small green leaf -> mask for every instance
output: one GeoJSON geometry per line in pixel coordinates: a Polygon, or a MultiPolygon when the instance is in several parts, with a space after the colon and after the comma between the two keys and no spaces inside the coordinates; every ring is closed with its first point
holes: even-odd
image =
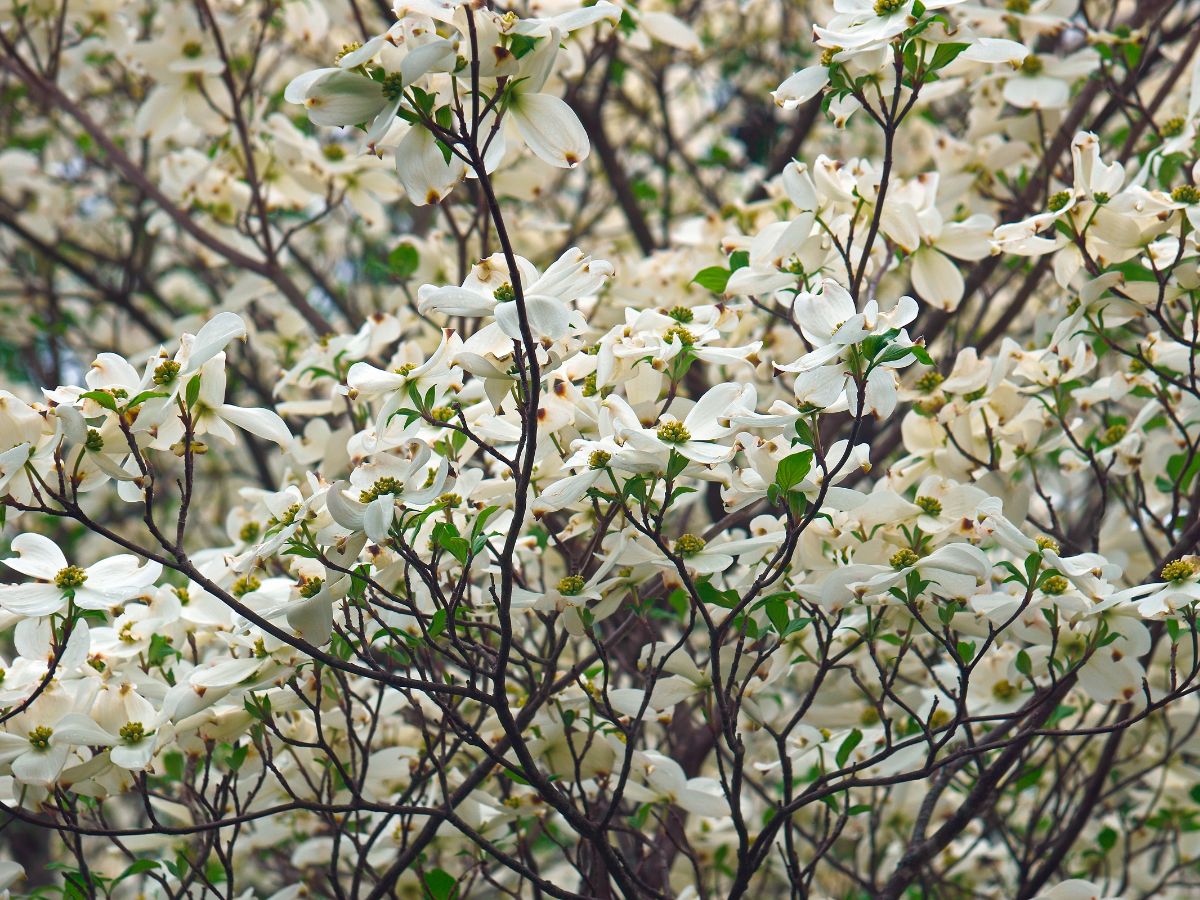
{"type": "Polygon", "coordinates": [[[836,754],[836,760],[839,768],[844,768],[854,749],[858,746],[862,739],[863,735],[861,731],[857,728],[852,730],[848,736],[843,741],[836,754]]]}
{"type": "Polygon", "coordinates": [[[138,859],[129,865],[120,876],[113,880],[114,886],[123,880],[158,868],[160,864],[159,860],[147,859],[138,859]]]}
{"type": "Polygon", "coordinates": [[[970,45],[966,43],[945,43],[938,44],[931,61],[929,65],[929,71],[936,71],[948,65],[960,54],[967,49],[970,45]]]}
{"type": "Polygon", "coordinates": [[[460,563],[466,565],[470,544],[458,534],[457,529],[453,524],[446,522],[439,522],[433,527],[432,537],[434,545],[446,550],[460,563]]]}
{"type": "Polygon", "coordinates": [[[519,34],[515,34],[510,37],[509,47],[515,58],[520,59],[532,51],[541,38],[519,34]]]}
{"type": "Polygon", "coordinates": [[[388,256],[388,262],[392,275],[399,280],[406,280],[416,273],[419,266],[420,259],[418,250],[410,243],[400,243],[388,256]]]}
{"type": "Polygon", "coordinates": [[[432,617],[428,629],[428,633],[431,638],[436,638],[444,632],[447,619],[447,613],[445,609],[437,609],[432,617]]]}
{"type": "Polygon", "coordinates": [[[147,656],[150,666],[160,666],[172,657],[182,657],[181,652],[171,645],[171,639],[159,633],[154,633],[151,637],[151,641],[147,656]]]}
{"type": "Polygon", "coordinates": [[[782,634],[786,631],[788,622],[788,613],[786,601],[782,595],[777,595],[766,600],[765,607],[768,618],[778,633],[782,634]]]}
{"type": "Polygon", "coordinates": [[[95,390],[82,393],[80,398],[92,400],[105,408],[115,412],[118,409],[115,397],[106,391],[95,390]]]}
{"type": "Polygon", "coordinates": [[[694,277],[693,282],[715,293],[723,293],[725,289],[731,274],[730,270],[717,266],[704,268],[694,277]]]}
{"type": "Polygon", "coordinates": [[[1015,665],[1018,672],[1024,676],[1029,677],[1032,670],[1032,664],[1029,654],[1024,650],[1020,650],[1016,656],[1015,665]]]}
{"type": "Polygon", "coordinates": [[[673,480],[679,476],[686,468],[689,463],[688,459],[677,451],[672,450],[669,457],[667,469],[667,477],[673,480]]]}
{"type": "Polygon", "coordinates": [[[126,404],[126,409],[133,409],[137,407],[147,400],[154,398],[168,397],[168,393],[164,392],[148,390],[140,393],[126,404]]]}
{"type": "Polygon", "coordinates": [[[775,482],[781,489],[786,492],[804,481],[811,469],[814,454],[812,450],[802,450],[783,459],[778,465],[775,482]]]}
{"type": "Polygon", "coordinates": [[[1097,841],[1102,849],[1106,851],[1111,850],[1116,843],[1118,836],[1116,831],[1110,827],[1105,827],[1097,834],[1097,841]]]}

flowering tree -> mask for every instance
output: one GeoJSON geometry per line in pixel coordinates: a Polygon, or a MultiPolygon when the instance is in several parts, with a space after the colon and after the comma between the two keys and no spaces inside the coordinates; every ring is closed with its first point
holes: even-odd
{"type": "Polygon", "coordinates": [[[0,801],[14,861],[0,862],[0,889],[43,897],[618,898],[1191,897],[1200,889],[1200,651],[1200,379],[1200,3],[1193,0],[837,0],[833,2],[547,3],[170,0],[0,3],[1,396],[0,801]]]}

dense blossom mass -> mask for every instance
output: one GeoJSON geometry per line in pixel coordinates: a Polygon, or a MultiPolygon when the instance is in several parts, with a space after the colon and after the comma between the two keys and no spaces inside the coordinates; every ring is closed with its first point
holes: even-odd
{"type": "Polygon", "coordinates": [[[419,898],[1092,898],[1195,897],[1200,890],[1200,674],[1196,614],[1200,593],[1200,4],[1187,0],[954,0],[474,2],[0,0],[0,364],[0,806],[19,857],[0,862],[0,891],[40,897],[419,898]]]}

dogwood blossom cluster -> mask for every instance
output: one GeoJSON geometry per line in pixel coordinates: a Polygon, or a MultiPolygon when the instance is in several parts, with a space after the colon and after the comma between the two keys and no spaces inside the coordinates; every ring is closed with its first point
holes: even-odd
{"type": "MultiPolygon", "coordinates": [[[[1015,896],[1033,898],[1191,896],[1197,888],[1200,545],[1200,170],[1194,4],[1101,4],[1059,0],[839,0],[780,10],[761,4],[538,3],[515,7],[423,0],[379,10],[301,0],[259,8],[202,1],[141,14],[109,4],[0,6],[0,41],[19,106],[0,153],[0,248],[12,258],[2,302],[47,304],[57,319],[22,313],[32,382],[8,376],[0,395],[0,804],[12,819],[65,837],[54,868],[82,896],[467,897],[1015,896]],[[747,108],[764,110],[783,157],[757,151],[747,108]]],[[[0,885],[20,893],[19,866],[2,863],[0,885]]],[[[25,864],[31,891],[49,875],[25,864]]]]}

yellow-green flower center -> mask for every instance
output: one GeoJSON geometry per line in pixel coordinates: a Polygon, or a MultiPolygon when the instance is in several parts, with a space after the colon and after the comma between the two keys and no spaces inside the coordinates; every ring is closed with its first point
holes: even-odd
{"type": "Polygon", "coordinates": [[[992,693],[994,698],[1001,701],[1008,701],[1014,698],[1019,693],[1019,689],[1006,679],[1002,679],[993,686],[992,693]]]}
{"type": "Polygon", "coordinates": [[[591,453],[588,460],[589,468],[595,470],[603,469],[607,467],[611,459],[611,454],[603,450],[596,450],[591,453]]]}
{"type": "Polygon", "coordinates": [[[361,48],[362,46],[361,42],[353,41],[343,45],[338,53],[334,56],[334,65],[337,65],[343,57],[361,48]]]}
{"type": "Polygon", "coordinates": [[[81,587],[86,581],[88,576],[84,570],[78,566],[71,565],[62,569],[55,575],[54,580],[55,585],[60,588],[66,590],[75,589],[81,587]]]}
{"type": "Polygon", "coordinates": [[[386,76],[382,82],[382,92],[385,98],[389,101],[396,101],[402,97],[404,84],[401,73],[391,73],[386,76]]]}
{"type": "Polygon", "coordinates": [[[1048,199],[1047,206],[1050,211],[1057,212],[1065,208],[1071,199],[1071,193],[1065,190],[1054,194],[1048,199]]]}
{"type": "Polygon", "coordinates": [[[360,503],[369,503],[381,496],[398,494],[402,492],[403,486],[399,480],[391,476],[386,476],[379,479],[369,488],[362,491],[359,498],[360,503]]]}
{"type": "Polygon", "coordinates": [[[231,593],[236,597],[240,598],[251,592],[258,590],[261,586],[261,581],[256,577],[252,575],[248,575],[238,578],[231,587],[231,593]]]}
{"type": "Polygon", "coordinates": [[[916,505],[920,507],[924,512],[931,516],[937,516],[941,514],[943,510],[941,502],[936,498],[929,496],[918,496],[915,500],[916,505]]]}
{"type": "Polygon", "coordinates": [[[1188,205],[1192,205],[1200,202],[1200,188],[1194,185],[1180,185],[1171,192],[1171,198],[1174,202],[1188,205]]]}
{"type": "Polygon", "coordinates": [[[701,552],[706,547],[706,541],[702,538],[693,534],[688,533],[682,535],[676,540],[674,548],[676,554],[683,557],[691,557],[701,552]]]}
{"type": "Polygon", "coordinates": [[[155,384],[160,386],[169,384],[176,378],[181,368],[181,364],[174,360],[165,360],[156,367],[151,378],[155,384]]]}
{"type": "Polygon", "coordinates": [[[1186,125],[1186,120],[1182,117],[1174,117],[1164,122],[1160,130],[1163,136],[1169,138],[1176,137],[1182,133],[1186,125]]]}
{"type": "Polygon", "coordinates": [[[944,376],[939,372],[935,370],[926,373],[919,378],[915,384],[916,389],[925,394],[932,393],[944,380],[944,376]]]}
{"type": "Polygon", "coordinates": [[[585,584],[585,580],[582,576],[576,575],[569,575],[564,577],[558,582],[557,586],[558,592],[565,596],[574,596],[578,595],[584,590],[585,584]]]}
{"type": "Polygon", "coordinates": [[[130,744],[135,744],[141,741],[146,735],[146,731],[144,725],[140,722],[129,721],[119,729],[119,735],[123,742],[130,744]]]}
{"type": "Polygon", "coordinates": [[[681,444],[685,443],[691,439],[690,431],[680,422],[676,421],[670,421],[662,424],[657,430],[657,436],[660,441],[670,444],[681,444]]]}
{"type": "Polygon", "coordinates": [[[1160,576],[1164,581],[1173,582],[1177,582],[1185,580],[1191,577],[1195,574],[1196,570],[1195,564],[1190,561],[1181,559],[1177,559],[1166,564],[1161,571],[1160,576]]]}
{"type": "Polygon", "coordinates": [[[1066,592],[1070,587],[1070,583],[1067,578],[1061,575],[1054,575],[1043,580],[1042,587],[1043,593],[1054,596],[1060,595],[1066,592]]]}
{"type": "Polygon", "coordinates": [[[1041,74],[1043,72],[1045,65],[1041,57],[1034,54],[1029,54],[1023,60],[1020,67],[1022,72],[1027,75],[1034,76],[1041,74]]]}
{"type": "Polygon", "coordinates": [[[675,325],[668,329],[664,334],[664,340],[669,341],[674,341],[684,346],[689,346],[693,344],[695,340],[693,333],[688,329],[682,325],[675,325]]]}
{"type": "Polygon", "coordinates": [[[51,728],[44,726],[39,726],[28,732],[28,739],[31,746],[36,750],[43,751],[49,749],[50,743],[50,739],[53,733],[51,728]]]}
{"type": "Polygon", "coordinates": [[[904,548],[899,550],[890,557],[889,564],[893,569],[900,570],[916,564],[920,558],[916,552],[908,548],[904,548]]]}
{"type": "Polygon", "coordinates": [[[323,586],[323,579],[315,576],[306,576],[301,579],[298,590],[300,594],[303,598],[310,598],[319,593],[323,586]]]}

